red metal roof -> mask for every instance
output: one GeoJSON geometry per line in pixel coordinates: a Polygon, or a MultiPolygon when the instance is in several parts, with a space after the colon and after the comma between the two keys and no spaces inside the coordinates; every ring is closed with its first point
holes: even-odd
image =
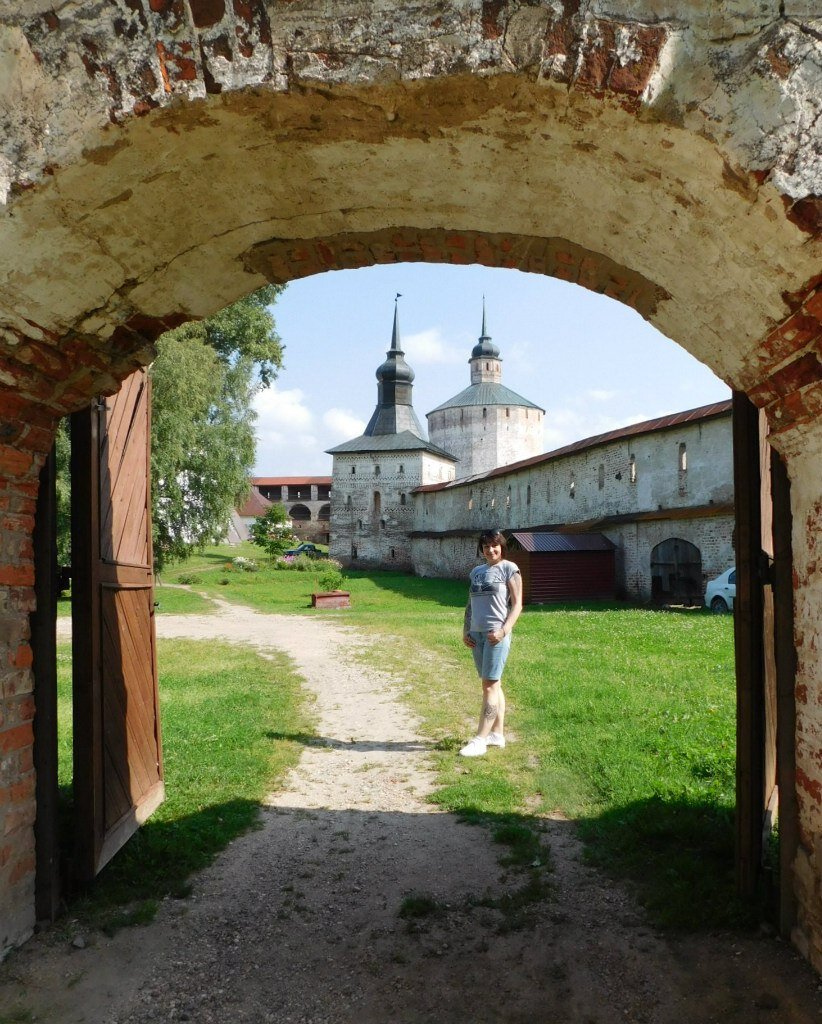
{"type": "Polygon", "coordinates": [[[330,486],[332,482],[332,477],[328,476],[284,476],[280,477],[254,477],[250,480],[253,486],[266,486],[289,485],[311,484],[326,485],[330,486]]]}
{"type": "Polygon", "coordinates": [[[263,515],[273,503],[264,497],[257,491],[252,488],[248,498],[242,506],[237,511],[240,517],[257,517],[263,515]]]}
{"type": "Polygon", "coordinates": [[[548,532],[526,532],[516,531],[511,534],[523,550],[530,552],[602,551],[615,549],[615,545],[602,534],[596,533],[575,534],[548,532]]]}
{"type": "Polygon", "coordinates": [[[546,453],[497,468],[484,474],[479,474],[443,483],[423,485],[415,489],[414,493],[429,492],[466,485],[471,485],[482,480],[490,479],[549,461],[610,442],[670,428],[684,424],[718,417],[730,413],[732,408],[731,399],[649,420],[583,439],[546,453]]]}

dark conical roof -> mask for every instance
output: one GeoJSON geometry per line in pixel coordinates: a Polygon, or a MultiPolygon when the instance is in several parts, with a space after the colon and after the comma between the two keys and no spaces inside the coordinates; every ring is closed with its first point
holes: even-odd
{"type": "Polygon", "coordinates": [[[377,405],[364,432],[364,436],[392,435],[407,431],[424,440],[424,431],[413,409],[412,396],[414,373],[405,361],[400,342],[397,303],[395,299],[394,321],[391,345],[387,353],[387,359],[377,368],[378,392],[377,405]]]}
{"type": "Polygon", "coordinates": [[[395,300],[394,320],[391,345],[387,353],[387,358],[378,368],[376,372],[377,381],[393,381],[411,383],[415,378],[414,372],[404,359],[404,353],[400,346],[398,315],[398,306],[395,300]]]}
{"type": "Polygon", "coordinates": [[[472,349],[471,358],[481,358],[486,357],[499,358],[500,354],[499,348],[493,343],[491,337],[487,334],[485,300],[483,296],[482,332],[477,345],[472,349]]]}

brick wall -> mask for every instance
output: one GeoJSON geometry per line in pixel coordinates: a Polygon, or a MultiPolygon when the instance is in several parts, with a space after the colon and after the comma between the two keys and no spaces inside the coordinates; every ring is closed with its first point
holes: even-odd
{"type": "MultiPolygon", "coordinates": [[[[30,934],[34,923],[34,860],[35,778],[33,759],[33,721],[35,709],[33,696],[32,651],[30,644],[29,614],[34,610],[34,567],[31,535],[34,523],[38,473],[43,457],[25,449],[27,428],[19,421],[19,436],[13,445],[0,444],[0,578],[0,648],[4,653],[0,673],[3,688],[0,692],[0,958],[7,949],[30,934]]],[[[47,427],[46,432],[40,441],[48,439],[47,427]]]]}

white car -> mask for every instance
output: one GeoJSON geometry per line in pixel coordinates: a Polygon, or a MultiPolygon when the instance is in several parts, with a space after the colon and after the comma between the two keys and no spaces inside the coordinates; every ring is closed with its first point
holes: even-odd
{"type": "Polygon", "coordinates": [[[736,568],[732,567],[717,578],[708,582],[703,603],[715,613],[725,613],[733,610],[736,593],[736,568]]]}

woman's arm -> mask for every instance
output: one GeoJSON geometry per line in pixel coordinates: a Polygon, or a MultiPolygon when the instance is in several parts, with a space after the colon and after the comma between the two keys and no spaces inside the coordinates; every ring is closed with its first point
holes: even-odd
{"type": "Polygon", "coordinates": [[[472,648],[476,646],[476,643],[470,635],[471,611],[471,601],[469,596],[464,615],[463,634],[463,641],[465,645],[472,648]]]}
{"type": "Polygon", "coordinates": [[[499,643],[507,635],[511,632],[522,610],[522,579],[520,573],[516,572],[508,581],[508,586],[510,601],[510,605],[507,617],[501,629],[489,631],[489,640],[492,645],[499,643]]]}

